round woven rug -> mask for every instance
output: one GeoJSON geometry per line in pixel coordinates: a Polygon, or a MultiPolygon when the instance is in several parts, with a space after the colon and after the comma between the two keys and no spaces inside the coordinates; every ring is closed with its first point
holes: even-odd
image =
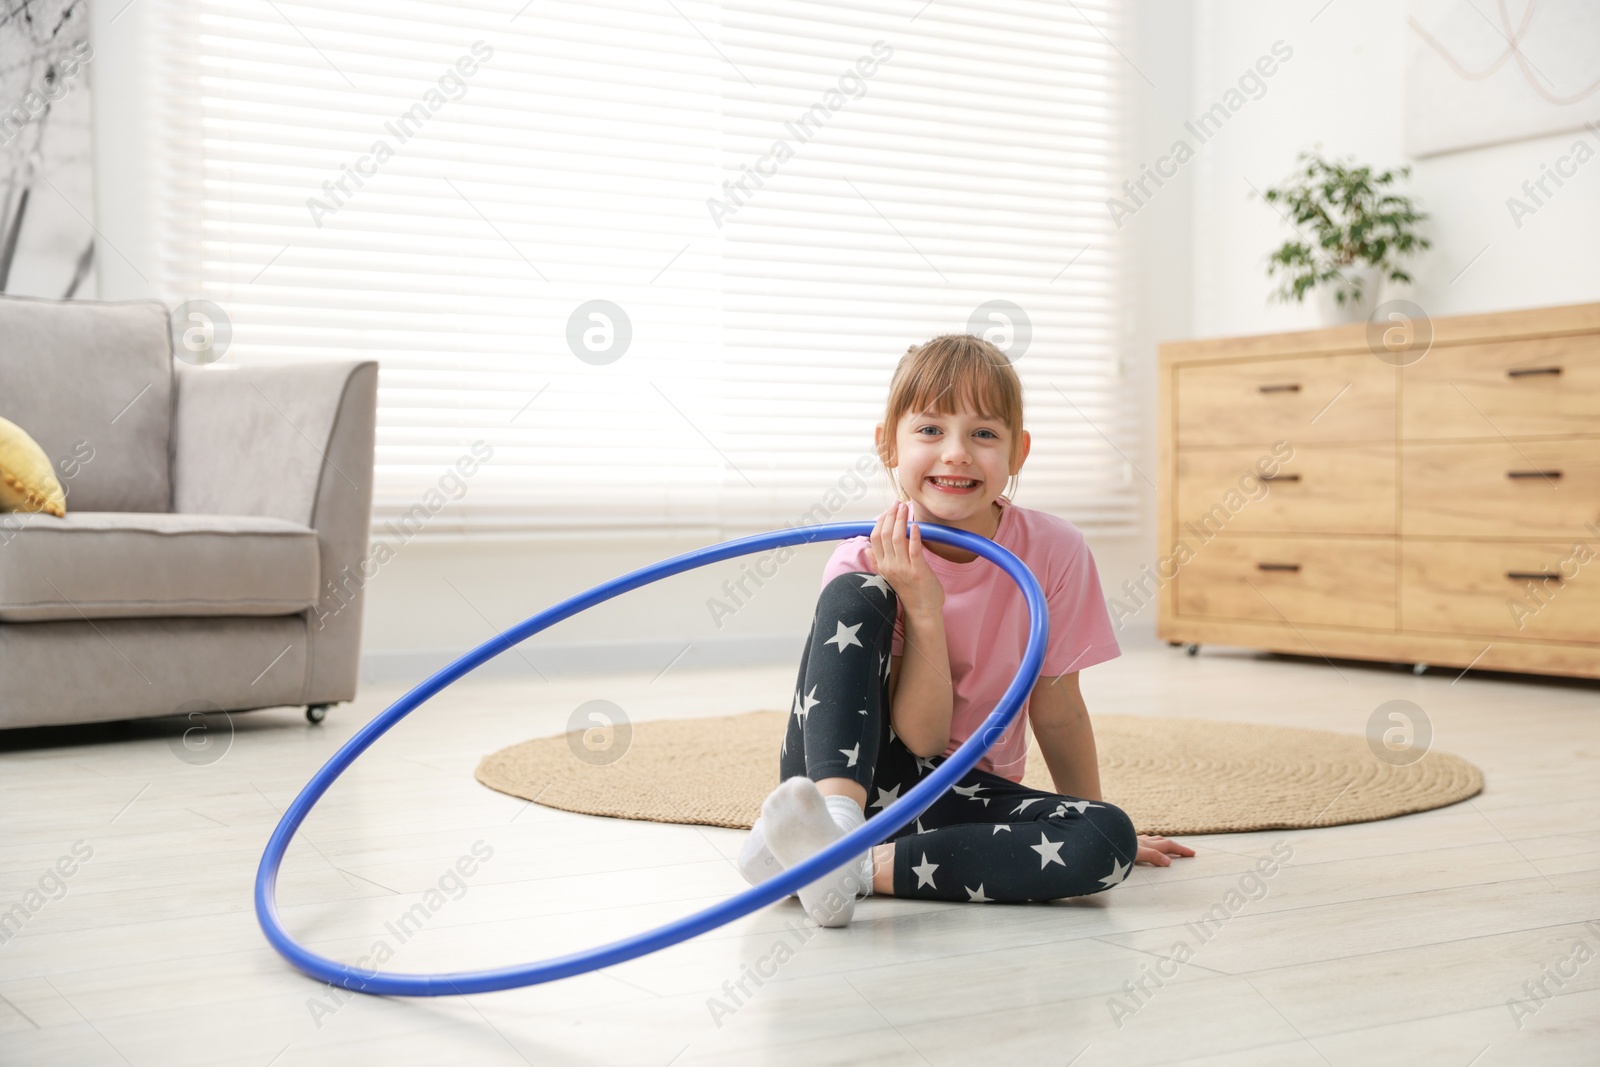
{"type": "MultiPolygon", "coordinates": [[[[1478,767],[1458,757],[1432,750],[1404,767],[1377,758],[1363,736],[1292,727],[1192,719],[1096,715],[1094,729],[1104,798],[1127,811],[1140,834],[1179,835],[1325,826],[1382,819],[1452,804],[1480,793],[1484,781],[1478,767]]],[[[485,757],[476,769],[476,779],[493,789],[561,810],[611,817],[749,829],[778,778],[778,759],[788,712],[764,710],[726,717],[647,721],[619,727],[602,750],[587,749],[581,732],[521,742],[485,757]]],[[[1055,789],[1036,741],[1031,745],[1023,784],[1053,793],[1055,789]]]]}

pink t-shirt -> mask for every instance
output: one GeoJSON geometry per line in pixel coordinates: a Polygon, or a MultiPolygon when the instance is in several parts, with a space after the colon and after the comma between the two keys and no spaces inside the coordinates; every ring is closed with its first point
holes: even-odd
{"type": "MultiPolygon", "coordinates": [[[[928,550],[924,555],[944,590],[943,614],[953,693],[951,739],[943,755],[950,756],[995,709],[1021,663],[1027,642],[1028,610],[1020,588],[999,566],[980,556],[964,564],[949,561],[928,550]]],[[[1044,678],[1075,672],[1120,655],[1093,558],[1080,530],[1070,521],[1042,511],[1015,505],[1002,495],[996,499],[1003,508],[993,541],[1017,555],[1036,577],[1045,594],[1049,612],[1049,637],[1040,672],[1044,678]]],[[[1027,703],[1005,733],[975,766],[1016,782],[1023,778],[1028,747],[1027,703]]],[[[877,573],[868,536],[842,540],[824,568],[822,587],[840,574],[856,571],[877,573]]],[[[905,611],[900,603],[892,640],[891,655],[903,655],[905,611]]]]}

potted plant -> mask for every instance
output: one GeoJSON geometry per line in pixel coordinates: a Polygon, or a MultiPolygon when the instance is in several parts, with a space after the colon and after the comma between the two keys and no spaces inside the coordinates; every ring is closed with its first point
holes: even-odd
{"type": "Polygon", "coordinates": [[[1364,320],[1377,302],[1377,289],[1386,280],[1408,284],[1412,279],[1398,264],[1398,258],[1432,246],[1417,230],[1417,224],[1429,216],[1418,211],[1409,197],[1387,190],[1398,178],[1409,176],[1410,166],[1375,174],[1370,167],[1324,159],[1318,152],[1303,151],[1298,155],[1299,169],[1281,186],[1269,187],[1260,196],[1271,205],[1279,205],[1297,234],[1268,256],[1268,275],[1282,278],[1273,295],[1283,302],[1302,302],[1307,292],[1318,288],[1326,317],[1340,323],[1364,320]]]}

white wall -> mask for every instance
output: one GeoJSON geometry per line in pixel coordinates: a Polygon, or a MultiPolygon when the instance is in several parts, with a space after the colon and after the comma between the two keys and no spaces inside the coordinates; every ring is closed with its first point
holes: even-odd
{"type": "Polygon", "coordinates": [[[1407,296],[1432,316],[1576,303],[1600,299],[1600,258],[1593,247],[1600,232],[1600,161],[1590,163],[1519,229],[1505,203],[1581,137],[1600,150],[1595,134],[1578,131],[1411,161],[1404,154],[1406,17],[1410,4],[1393,0],[1309,0],[1293,3],[1257,2],[1201,3],[1195,22],[1194,113],[1207,108],[1278,39],[1293,50],[1260,99],[1247,102],[1188,165],[1194,198],[1193,262],[1193,319],[1196,336],[1221,336],[1321,326],[1312,307],[1266,302],[1273,285],[1265,276],[1264,257],[1292,233],[1270,205],[1247,197],[1251,183],[1262,190],[1292,172],[1297,152],[1320,141],[1323,152],[1384,168],[1413,163],[1407,189],[1433,218],[1422,224],[1434,247],[1408,262],[1416,284],[1407,296]]]}
{"type": "Polygon", "coordinates": [[[154,109],[151,35],[152,5],[122,0],[91,0],[90,31],[96,57],[89,68],[92,88],[96,226],[106,247],[97,250],[95,266],[101,299],[120,300],[156,297],[158,276],[155,237],[155,174],[152,160],[149,115],[154,109]]]}

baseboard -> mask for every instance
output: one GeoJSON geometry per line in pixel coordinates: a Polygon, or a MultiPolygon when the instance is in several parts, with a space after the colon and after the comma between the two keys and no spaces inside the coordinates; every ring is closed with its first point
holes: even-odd
{"type": "MultiPolygon", "coordinates": [[[[798,667],[806,633],[703,637],[692,642],[671,639],[616,642],[583,642],[524,645],[502,653],[473,671],[471,677],[530,677],[630,671],[657,673],[666,669],[739,667],[784,664],[798,667]]],[[[361,679],[364,684],[419,683],[470,650],[462,649],[414,649],[367,651],[362,654],[361,679]]],[[[1130,620],[1114,634],[1123,651],[1157,644],[1154,618],[1130,620]]]]}
{"type": "Polygon", "coordinates": [[[1125,651],[1139,647],[1152,647],[1165,642],[1158,641],[1155,612],[1150,611],[1147,618],[1143,615],[1121,620],[1120,625],[1113,621],[1113,634],[1120,648],[1125,651]]]}
{"type": "MultiPolygon", "coordinates": [[[[738,667],[788,663],[797,666],[806,637],[805,633],[764,635],[703,637],[692,641],[668,639],[612,642],[550,643],[520,646],[504,652],[476,668],[469,677],[529,677],[631,671],[655,673],[670,669],[738,667]]],[[[362,653],[361,678],[364,684],[419,683],[471,649],[454,649],[410,649],[367,651],[362,653]]]]}

